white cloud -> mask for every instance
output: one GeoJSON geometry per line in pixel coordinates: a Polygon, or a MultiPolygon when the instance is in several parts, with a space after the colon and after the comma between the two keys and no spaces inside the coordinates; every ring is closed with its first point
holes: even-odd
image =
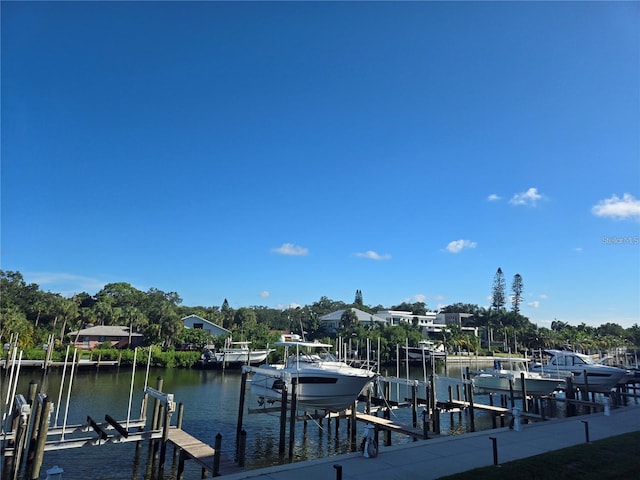
{"type": "Polygon", "coordinates": [[[525,192],[519,193],[514,195],[508,202],[514,205],[528,205],[535,206],[537,201],[544,197],[538,193],[537,188],[531,187],[525,192]]]}
{"type": "Polygon", "coordinates": [[[300,308],[303,307],[299,304],[294,302],[287,305],[281,304],[277,304],[276,307],[277,309],[282,310],[292,309],[295,310],[296,308],[300,308]]]}
{"type": "Polygon", "coordinates": [[[95,278],[68,273],[54,272],[25,272],[23,275],[26,283],[34,283],[43,289],[58,293],[64,297],[70,297],[77,293],[86,292],[90,294],[94,294],[101,290],[108,282],[102,281],[95,278]]]}
{"type": "Polygon", "coordinates": [[[409,298],[404,300],[404,301],[413,303],[420,302],[426,302],[427,296],[423,294],[416,294],[409,298]]]}
{"type": "Polygon", "coordinates": [[[308,254],[308,249],[304,247],[298,246],[292,243],[283,243],[280,247],[271,249],[274,252],[282,255],[297,256],[304,256],[308,254]]]}
{"type": "Polygon", "coordinates": [[[389,254],[385,254],[381,255],[374,251],[370,250],[369,251],[357,253],[353,254],[357,257],[370,259],[375,260],[387,260],[391,259],[391,255],[389,254]]]}
{"type": "Polygon", "coordinates": [[[548,295],[544,294],[540,294],[539,297],[541,299],[546,300],[548,297],[548,295]]]}
{"type": "Polygon", "coordinates": [[[260,292],[260,296],[263,298],[268,298],[270,296],[270,292],[265,290],[265,291],[260,292]]]}
{"type": "Polygon", "coordinates": [[[576,253],[581,253],[583,252],[583,248],[581,247],[575,247],[574,250],[576,253]]]}
{"type": "Polygon", "coordinates": [[[540,304],[540,302],[538,301],[534,301],[527,303],[527,305],[533,308],[539,308],[540,304]]]}
{"type": "Polygon", "coordinates": [[[476,247],[477,243],[469,240],[459,239],[461,240],[452,241],[447,245],[446,250],[452,253],[458,253],[464,249],[472,249],[476,247]]]}
{"type": "Polygon", "coordinates": [[[636,218],[640,219],[640,200],[634,198],[631,194],[625,193],[622,198],[620,198],[613,194],[610,198],[602,200],[596,205],[592,207],[592,213],[597,216],[604,217],[610,217],[616,219],[636,218]]]}
{"type": "Polygon", "coordinates": [[[487,198],[488,201],[497,201],[501,200],[501,197],[499,195],[495,194],[490,194],[487,198]]]}

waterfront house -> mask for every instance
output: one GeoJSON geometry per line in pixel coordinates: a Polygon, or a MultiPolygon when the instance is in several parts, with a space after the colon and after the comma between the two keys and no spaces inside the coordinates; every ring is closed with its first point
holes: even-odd
{"type": "MultiPolygon", "coordinates": [[[[465,323],[472,319],[474,315],[461,313],[446,313],[426,312],[425,315],[416,315],[409,311],[393,310],[381,310],[371,314],[355,308],[350,308],[356,315],[359,323],[365,325],[378,325],[397,326],[403,323],[408,323],[420,327],[423,335],[428,338],[431,334],[447,331],[450,325],[457,325],[464,331],[472,334],[478,337],[478,328],[474,327],[466,326],[465,323]]],[[[327,331],[334,333],[341,327],[341,320],[345,310],[341,309],[320,317],[320,321],[327,331]]]]}
{"type": "Polygon", "coordinates": [[[134,348],[142,344],[143,336],[141,333],[131,332],[129,327],[125,326],[92,326],[81,330],[70,332],[68,335],[72,343],[76,348],[84,350],[91,350],[106,342],[110,342],[112,346],[119,348],[134,348]]]}
{"type": "MultiPolygon", "coordinates": [[[[319,317],[320,322],[328,332],[334,332],[342,326],[341,323],[345,308],[319,317]]],[[[369,326],[377,324],[385,324],[387,320],[377,315],[368,313],[356,308],[349,308],[356,316],[360,324],[368,325],[369,326]]]]}
{"type": "Polygon", "coordinates": [[[221,336],[230,337],[232,333],[231,331],[220,326],[214,323],[195,314],[192,314],[182,318],[183,323],[186,328],[198,329],[202,329],[208,334],[215,336],[221,336]]]}

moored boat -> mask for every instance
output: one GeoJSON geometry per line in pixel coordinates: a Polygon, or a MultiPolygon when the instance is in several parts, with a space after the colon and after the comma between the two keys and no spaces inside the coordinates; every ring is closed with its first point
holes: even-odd
{"type": "Polygon", "coordinates": [[[410,347],[404,346],[402,347],[406,354],[409,360],[421,360],[425,359],[427,361],[441,359],[446,359],[447,354],[443,343],[437,344],[433,340],[424,339],[419,341],[417,347],[410,347]]]}
{"type": "Polygon", "coordinates": [[[330,351],[333,345],[314,342],[301,341],[298,336],[284,336],[273,345],[285,347],[285,365],[267,365],[253,370],[254,374],[250,381],[250,389],[253,395],[257,396],[259,404],[281,401],[285,387],[290,399],[295,378],[296,400],[299,407],[337,412],[345,410],[352,405],[366,385],[375,378],[376,374],[371,370],[353,367],[335,357],[330,351]]]}
{"type": "Polygon", "coordinates": [[[250,349],[251,342],[247,341],[229,341],[224,348],[217,350],[212,346],[205,347],[201,356],[196,364],[196,368],[205,369],[210,369],[233,367],[240,367],[243,365],[258,365],[265,362],[269,354],[274,349],[250,349]]]}
{"type": "Polygon", "coordinates": [[[587,388],[591,392],[609,393],[617,384],[621,383],[627,374],[626,370],[620,368],[599,364],[591,357],[587,355],[571,351],[555,350],[544,350],[550,357],[547,364],[539,363],[532,364],[530,370],[533,372],[550,374],[559,377],[563,376],[572,378],[573,385],[582,388],[587,388]]]}
{"type": "Polygon", "coordinates": [[[555,378],[528,370],[525,360],[508,358],[503,360],[494,360],[494,364],[493,368],[486,369],[476,373],[473,379],[474,387],[478,393],[503,393],[510,392],[512,388],[516,394],[523,391],[523,379],[526,394],[536,396],[548,395],[557,390],[565,387],[565,382],[564,378],[555,378]]]}

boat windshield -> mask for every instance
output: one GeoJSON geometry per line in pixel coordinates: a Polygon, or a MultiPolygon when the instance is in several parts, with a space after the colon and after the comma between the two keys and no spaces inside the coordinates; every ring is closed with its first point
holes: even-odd
{"type": "Polygon", "coordinates": [[[576,359],[576,363],[579,363],[578,359],[582,361],[583,363],[588,365],[592,365],[597,363],[593,358],[586,355],[580,354],[576,354],[577,358],[576,359]]]}
{"type": "Polygon", "coordinates": [[[561,366],[589,365],[597,364],[594,359],[586,355],[577,353],[572,353],[569,355],[559,355],[552,360],[551,364],[561,366]]]}

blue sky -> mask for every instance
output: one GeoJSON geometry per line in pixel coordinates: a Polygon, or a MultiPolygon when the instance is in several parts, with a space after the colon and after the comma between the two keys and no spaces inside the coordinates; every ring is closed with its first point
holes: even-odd
{"type": "Polygon", "coordinates": [[[424,301],[430,309],[459,302],[488,306],[494,274],[501,266],[509,287],[516,272],[524,278],[523,314],[542,327],[557,319],[574,325],[613,322],[628,327],[640,321],[640,4],[636,2],[461,2],[355,3],[85,2],[1,2],[2,13],[2,208],[1,269],[21,271],[27,282],[66,296],[83,290],[93,294],[108,282],[127,282],[138,288],[178,292],[185,305],[219,306],[226,297],[233,308],[254,305],[282,308],[313,303],[323,296],[351,303],[358,288],[369,306],[424,301]]]}

